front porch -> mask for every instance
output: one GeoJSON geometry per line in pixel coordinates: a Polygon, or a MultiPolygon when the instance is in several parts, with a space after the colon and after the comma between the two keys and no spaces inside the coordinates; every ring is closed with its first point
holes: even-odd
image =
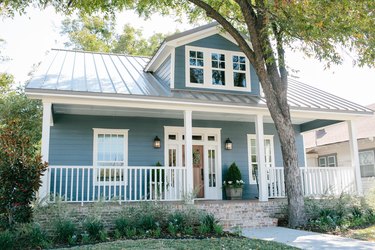
{"type": "MultiPolygon", "coordinates": [[[[269,116],[255,111],[253,115],[239,110],[234,113],[233,109],[210,109],[205,111],[183,110],[170,110],[165,106],[160,110],[150,108],[144,109],[129,107],[104,107],[81,105],[55,104],[44,102],[42,152],[44,160],[50,163],[39,193],[40,198],[48,197],[49,202],[54,202],[58,199],[64,202],[82,203],[100,201],[116,201],[120,203],[135,201],[169,201],[218,200],[225,199],[222,184],[225,171],[232,162],[236,162],[240,167],[245,184],[244,200],[258,199],[265,202],[270,198],[285,198],[284,167],[276,167],[282,165],[280,145],[275,128],[269,116]],[[152,141],[155,136],[161,137],[161,148],[153,148],[152,141]],[[228,137],[233,141],[233,150],[225,150],[225,141],[228,137]],[[255,167],[258,171],[255,179],[253,177],[255,167]],[[198,163],[193,155],[198,152],[198,163]],[[163,166],[155,166],[157,161],[163,166]]],[[[312,119],[304,115],[294,119],[296,136],[299,147],[299,160],[303,192],[305,196],[337,195],[344,193],[360,193],[360,184],[357,179],[357,166],[355,157],[351,167],[335,168],[315,168],[305,167],[305,158],[302,145],[301,127],[312,119]]],[[[356,140],[353,140],[353,149],[355,149],[356,140]]]]}

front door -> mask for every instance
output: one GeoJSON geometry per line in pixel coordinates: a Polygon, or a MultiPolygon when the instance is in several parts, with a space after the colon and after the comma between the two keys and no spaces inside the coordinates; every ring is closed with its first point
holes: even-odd
{"type": "Polygon", "coordinates": [[[196,197],[199,198],[203,198],[205,197],[204,192],[204,163],[203,146],[201,145],[193,145],[193,179],[194,191],[197,192],[196,197]]]}

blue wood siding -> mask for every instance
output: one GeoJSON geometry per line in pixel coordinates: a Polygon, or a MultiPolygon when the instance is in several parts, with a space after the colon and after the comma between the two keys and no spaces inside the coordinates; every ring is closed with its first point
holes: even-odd
{"type": "Polygon", "coordinates": [[[168,56],[167,58],[159,67],[154,73],[155,76],[160,82],[166,86],[170,86],[170,82],[171,66],[171,56],[168,56]]]}
{"type": "MultiPolygon", "coordinates": [[[[183,120],[175,119],[150,118],[134,117],[114,117],[71,115],[55,115],[54,124],[51,128],[50,141],[50,153],[49,155],[50,165],[65,166],[77,166],[82,165],[89,166],[93,166],[93,128],[129,129],[128,140],[128,164],[131,166],[150,166],[155,165],[157,161],[164,162],[164,126],[183,126],[183,120]],[[154,149],[152,143],[155,136],[161,138],[161,149],[154,149]]],[[[222,165],[223,175],[232,162],[236,162],[242,172],[243,178],[246,183],[244,193],[244,198],[252,198],[257,196],[257,189],[255,185],[249,185],[248,167],[247,134],[255,134],[255,127],[254,123],[221,121],[193,120],[193,127],[200,127],[221,128],[222,165]],[[233,143],[233,150],[224,150],[224,144],[225,138],[230,138],[233,143]]],[[[267,135],[274,135],[274,140],[275,162],[276,166],[282,166],[282,158],[279,139],[276,134],[276,130],[273,124],[264,124],[264,133],[267,135]]],[[[295,127],[299,161],[300,166],[304,166],[304,153],[302,136],[299,132],[299,126],[295,127]]],[[[70,174],[63,171],[63,175],[70,174]]],[[[77,176],[73,174],[73,179],[77,176]]],[[[61,190],[65,190],[64,186],[61,190]]]]}
{"type": "MultiPolygon", "coordinates": [[[[187,46],[192,46],[210,48],[223,50],[236,51],[240,51],[239,47],[235,44],[218,34],[213,35],[200,40],[187,44],[187,46]]],[[[175,75],[174,79],[175,83],[175,89],[189,89],[200,90],[197,88],[190,88],[186,87],[185,72],[185,45],[175,48],[175,75]]],[[[251,88],[251,92],[248,94],[258,95],[260,94],[259,81],[256,73],[252,65],[250,67],[251,88]]],[[[213,87],[213,91],[235,93],[239,94],[239,91],[222,90],[214,89],[213,87]]]]}

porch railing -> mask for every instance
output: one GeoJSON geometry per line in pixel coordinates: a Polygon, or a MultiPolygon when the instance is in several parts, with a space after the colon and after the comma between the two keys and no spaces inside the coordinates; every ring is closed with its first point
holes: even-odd
{"type": "Polygon", "coordinates": [[[48,189],[50,193],[49,200],[55,202],[57,198],[64,202],[80,202],[109,201],[109,200],[122,202],[129,201],[146,201],[155,200],[170,201],[183,200],[186,188],[186,167],[167,167],[145,166],[109,167],[77,166],[49,166],[48,171],[48,189]]]}
{"type": "MultiPolygon", "coordinates": [[[[302,187],[304,196],[340,195],[342,193],[355,193],[356,190],[355,185],[354,171],[352,167],[306,167],[300,168],[302,187]]],[[[267,182],[269,197],[272,198],[281,198],[286,196],[284,173],[284,167],[267,167],[267,182]]]]}

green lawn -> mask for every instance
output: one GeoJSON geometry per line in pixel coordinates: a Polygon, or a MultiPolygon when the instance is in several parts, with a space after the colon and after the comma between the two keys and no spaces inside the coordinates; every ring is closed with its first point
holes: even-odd
{"type": "Polygon", "coordinates": [[[113,250],[128,249],[198,249],[237,249],[235,250],[242,249],[267,249],[272,250],[281,249],[279,250],[288,249],[298,249],[282,244],[273,242],[269,242],[260,240],[253,240],[245,238],[225,237],[221,238],[197,239],[153,239],[131,240],[116,241],[112,242],[95,244],[96,245],[89,245],[70,248],[68,249],[82,250],[87,249],[94,250],[109,249],[113,250]]]}
{"type": "Polygon", "coordinates": [[[366,228],[360,229],[352,229],[345,233],[346,234],[342,236],[344,236],[356,239],[368,241],[375,241],[375,225],[373,225],[366,228]]]}

